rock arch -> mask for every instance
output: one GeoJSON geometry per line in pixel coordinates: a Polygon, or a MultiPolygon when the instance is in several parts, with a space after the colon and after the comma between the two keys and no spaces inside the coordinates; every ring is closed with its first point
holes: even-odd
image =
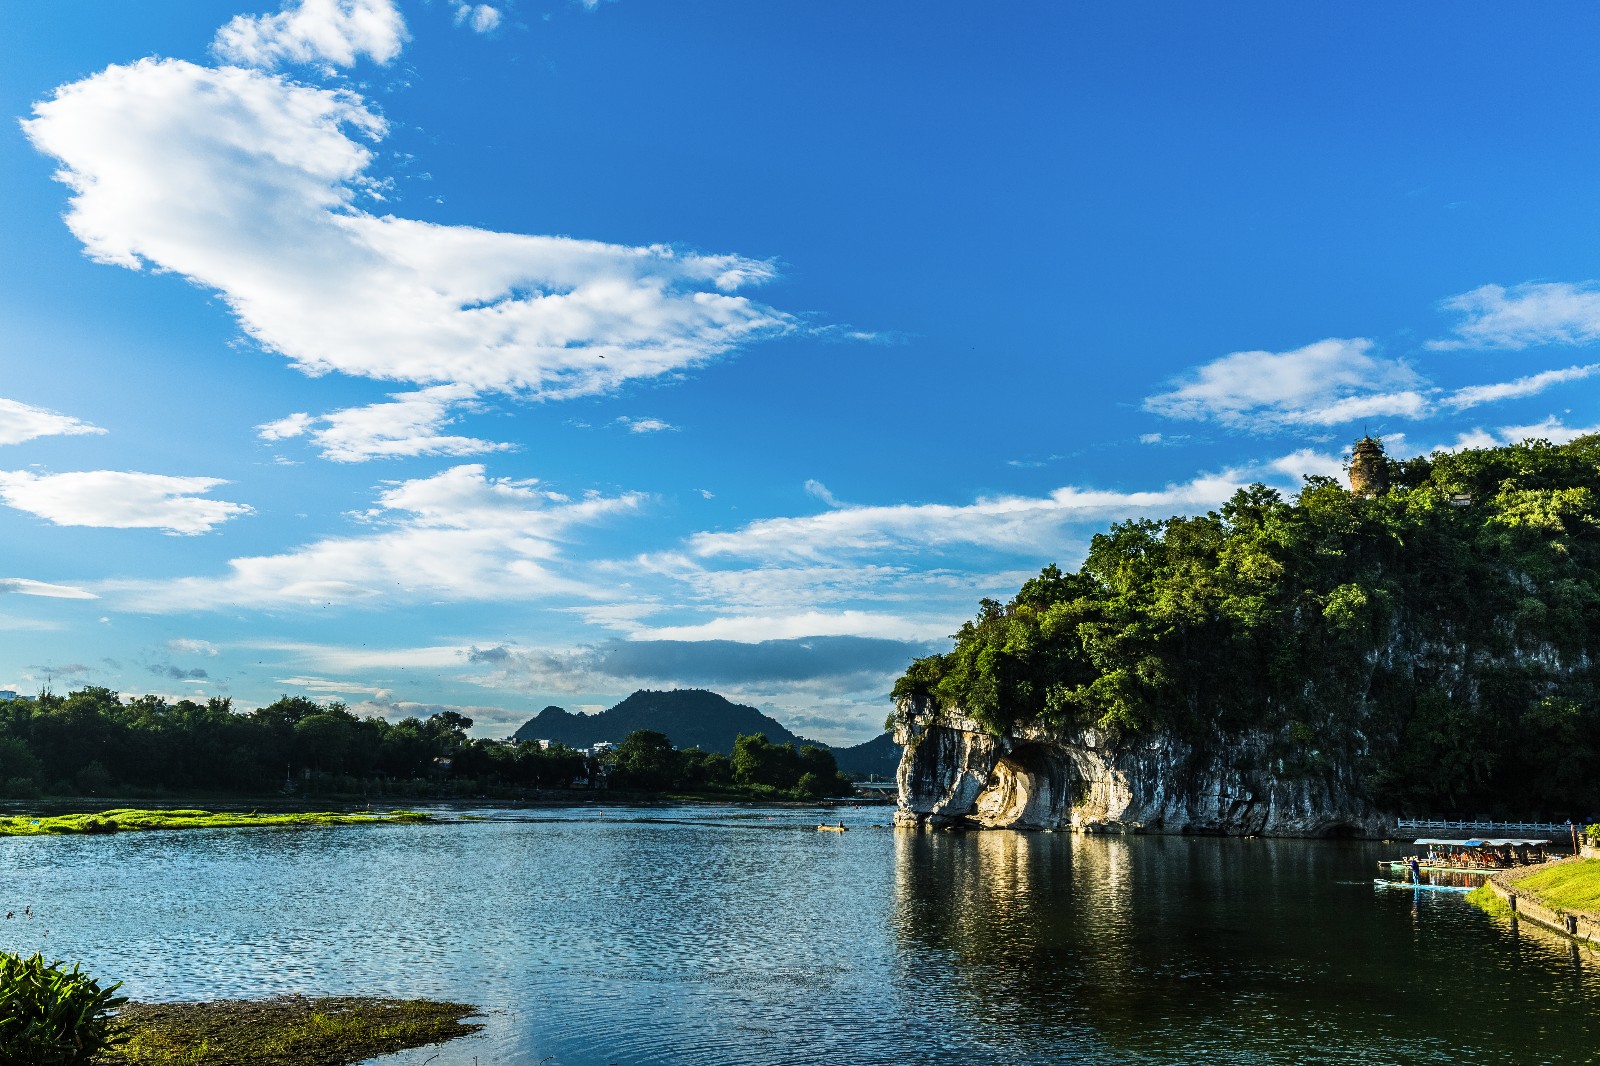
{"type": "Polygon", "coordinates": [[[972,817],[986,826],[1016,828],[1056,828],[1062,824],[1064,813],[1071,808],[1072,797],[1070,792],[1073,776],[1070,764],[1057,749],[1045,744],[1022,743],[999,755],[983,788],[974,801],[972,817]]]}

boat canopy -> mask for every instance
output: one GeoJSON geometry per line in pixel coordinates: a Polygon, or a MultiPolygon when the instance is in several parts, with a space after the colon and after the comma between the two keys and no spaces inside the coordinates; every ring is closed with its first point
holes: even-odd
{"type": "Polygon", "coordinates": [[[1544,846],[1550,844],[1547,839],[1496,838],[1492,839],[1477,838],[1463,839],[1423,838],[1413,841],[1417,845],[1435,845],[1472,848],[1490,846],[1498,847],[1505,846],[1544,846]]]}

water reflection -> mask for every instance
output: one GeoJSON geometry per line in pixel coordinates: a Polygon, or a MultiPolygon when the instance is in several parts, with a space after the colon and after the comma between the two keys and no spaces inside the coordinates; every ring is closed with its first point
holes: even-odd
{"type": "Polygon", "coordinates": [[[0,911],[32,904],[38,922],[0,926],[0,946],[38,947],[126,980],[133,996],[163,999],[368,991],[465,999],[491,1009],[482,1038],[389,1060],[391,1064],[457,1066],[550,1062],[547,1066],[785,1066],[816,1063],[1036,1064],[1489,1061],[1499,1063],[1584,1062],[1600,1044],[1600,966],[1574,964],[1569,943],[1493,922],[1452,895],[1373,890],[1376,844],[986,832],[959,836],[873,830],[883,811],[845,812],[849,834],[817,834],[818,811],[685,808],[647,811],[559,811],[463,825],[0,841],[0,911]]]}
{"type": "Polygon", "coordinates": [[[1333,1063],[1397,1062],[1482,1055],[1504,1062],[1570,1061],[1551,1046],[1564,1046],[1579,1062],[1593,1053],[1600,982],[1593,968],[1561,965],[1548,952],[1532,958],[1455,895],[1373,891],[1371,845],[1318,842],[1096,837],[994,833],[974,837],[904,836],[896,841],[896,936],[904,955],[943,967],[937,982],[922,967],[907,967],[903,993],[985,1029],[988,1042],[1005,1042],[1028,1062],[1136,1057],[1141,1062],[1290,1061],[1333,1063]],[[1535,1018],[1545,1026],[1535,1047],[1527,1030],[1535,1018]]]}

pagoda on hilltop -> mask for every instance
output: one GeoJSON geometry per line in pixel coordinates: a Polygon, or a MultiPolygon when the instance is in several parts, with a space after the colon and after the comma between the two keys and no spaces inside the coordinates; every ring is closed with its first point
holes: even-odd
{"type": "Polygon", "coordinates": [[[1386,456],[1381,442],[1365,434],[1353,447],[1348,472],[1352,493],[1365,496],[1376,496],[1388,490],[1388,473],[1386,456]]]}

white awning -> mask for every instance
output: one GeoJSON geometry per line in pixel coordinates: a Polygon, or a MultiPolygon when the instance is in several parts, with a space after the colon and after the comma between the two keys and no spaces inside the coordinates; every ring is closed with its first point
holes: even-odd
{"type": "Polygon", "coordinates": [[[1431,845],[1473,848],[1487,846],[1541,846],[1548,845],[1550,841],[1542,839],[1499,838],[1423,838],[1413,841],[1417,845],[1431,845]]]}

